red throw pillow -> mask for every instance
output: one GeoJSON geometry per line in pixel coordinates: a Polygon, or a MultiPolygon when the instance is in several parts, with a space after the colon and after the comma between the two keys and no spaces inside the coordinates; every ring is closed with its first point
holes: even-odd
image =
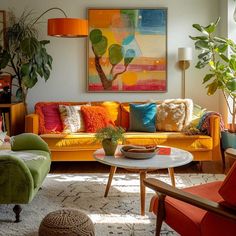
{"type": "Polygon", "coordinates": [[[236,161],[231,168],[222,184],[222,185],[219,190],[219,193],[225,201],[228,204],[232,206],[236,207],[236,161]]]}
{"type": "Polygon", "coordinates": [[[104,107],[98,106],[81,106],[81,110],[84,121],[85,127],[86,132],[94,133],[99,129],[106,127],[110,125],[114,125],[114,123],[110,118],[107,111],[104,107]]]}
{"type": "Polygon", "coordinates": [[[59,107],[59,105],[54,103],[50,104],[37,104],[36,107],[36,113],[40,116],[39,123],[40,132],[41,134],[57,132],[62,132],[63,128],[60,116],[59,107]]]}

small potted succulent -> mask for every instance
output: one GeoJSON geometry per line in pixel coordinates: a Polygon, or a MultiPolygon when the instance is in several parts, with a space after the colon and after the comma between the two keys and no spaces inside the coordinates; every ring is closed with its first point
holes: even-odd
{"type": "Polygon", "coordinates": [[[118,141],[124,141],[124,132],[125,132],[123,128],[119,127],[107,126],[109,127],[105,127],[98,130],[95,135],[95,139],[101,143],[105,152],[105,155],[109,156],[113,156],[115,152],[118,145],[118,141]]]}

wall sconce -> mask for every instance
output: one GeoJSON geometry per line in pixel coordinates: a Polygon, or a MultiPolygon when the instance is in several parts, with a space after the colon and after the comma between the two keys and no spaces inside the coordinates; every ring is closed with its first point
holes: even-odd
{"type": "Polygon", "coordinates": [[[66,14],[62,9],[57,7],[54,7],[49,9],[44,12],[34,21],[32,25],[33,25],[44,15],[48,12],[52,10],[57,10],[61,11],[64,15],[66,17],[62,18],[54,18],[48,19],[48,36],[65,37],[75,38],[80,37],[86,37],[88,34],[88,21],[84,19],[74,18],[68,18],[66,14]]]}
{"type": "Polygon", "coordinates": [[[185,70],[189,68],[190,64],[190,62],[192,59],[192,48],[187,47],[183,48],[185,47],[181,48],[178,48],[178,59],[179,67],[182,71],[182,98],[185,98],[185,70]]]}

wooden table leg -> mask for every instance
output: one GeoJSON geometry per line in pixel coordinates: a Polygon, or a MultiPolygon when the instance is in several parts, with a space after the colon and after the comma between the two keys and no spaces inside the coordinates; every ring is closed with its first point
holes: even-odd
{"type": "Polygon", "coordinates": [[[117,167],[111,166],[110,169],[109,177],[108,180],[105,192],[104,197],[107,197],[111,184],[114,173],[115,174],[117,167]]]}
{"type": "Polygon", "coordinates": [[[171,179],[172,186],[175,187],[175,179],[174,172],[174,168],[168,168],[169,175],[171,179]]]}
{"type": "Polygon", "coordinates": [[[143,181],[146,177],[146,171],[140,171],[140,189],[141,205],[141,215],[144,216],[145,214],[145,199],[146,191],[145,186],[143,182],[143,181]]]}

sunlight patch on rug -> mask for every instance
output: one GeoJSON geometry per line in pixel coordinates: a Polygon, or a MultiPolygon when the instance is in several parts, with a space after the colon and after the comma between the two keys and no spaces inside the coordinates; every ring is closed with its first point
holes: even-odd
{"type": "MultiPolygon", "coordinates": [[[[146,198],[146,215],[141,217],[140,213],[139,174],[116,174],[113,178],[112,184],[107,198],[103,197],[108,177],[108,174],[93,174],[52,174],[48,175],[43,185],[43,189],[39,191],[33,201],[29,204],[23,206],[23,210],[21,215],[22,221],[17,224],[13,223],[14,217],[12,210],[13,205],[0,205],[0,235],[19,236],[23,235],[28,236],[36,236],[41,221],[45,215],[52,211],[63,208],[62,207],[79,209],[88,214],[94,223],[96,236],[108,236],[112,235],[135,236],[150,236],[155,234],[155,222],[156,218],[154,214],[148,212],[149,204],[151,198],[154,194],[153,190],[147,189],[146,198]]],[[[182,188],[223,179],[224,175],[216,174],[175,174],[177,187],[182,188]]],[[[177,235],[174,231],[165,224],[163,224],[161,235],[165,236],[173,235],[177,235]]],[[[157,178],[165,182],[170,184],[170,178],[165,174],[152,174],[147,177],[157,178]]]]}

